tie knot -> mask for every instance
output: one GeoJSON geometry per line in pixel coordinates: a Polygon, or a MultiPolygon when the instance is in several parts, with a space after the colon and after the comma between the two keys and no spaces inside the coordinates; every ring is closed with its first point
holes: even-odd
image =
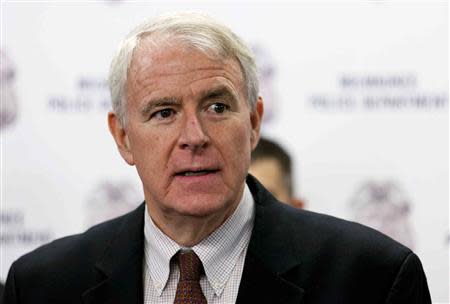
{"type": "Polygon", "coordinates": [[[180,272],[180,281],[199,281],[202,274],[204,270],[201,262],[199,258],[194,251],[188,251],[182,252],[180,251],[176,257],[179,266],[180,272]]]}

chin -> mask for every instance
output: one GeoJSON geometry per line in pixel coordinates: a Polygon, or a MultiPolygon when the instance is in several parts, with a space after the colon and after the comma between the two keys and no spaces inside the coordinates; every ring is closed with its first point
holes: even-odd
{"type": "Polygon", "coordinates": [[[197,217],[205,217],[216,214],[223,213],[227,213],[227,209],[231,208],[230,201],[223,198],[223,196],[218,197],[217,195],[197,195],[193,197],[187,196],[177,202],[174,211],[182,215],[197,217]]]}

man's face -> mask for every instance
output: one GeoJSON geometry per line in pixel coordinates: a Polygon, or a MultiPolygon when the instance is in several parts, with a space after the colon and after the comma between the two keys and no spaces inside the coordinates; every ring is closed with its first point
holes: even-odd
{"type": "Polygon", "coordinates": [[[266,157],[255,160],[250,166],[249,172],[257,178],[277,199],[283,202],[290,202],[291,199],[287,185],[284,182],[284,176],[282,168],[278,160],[274,158],[270,157],[266,157]]]}
{"type": "Polygon", "coordinates": [[[131,165],[135,165],[143,183],[145,196],[150,213],[154,219],[161,221],[171,216],[183,216],[202,217],[222,215],[227,216],[232,213],[241,196],[250,161],[251,150],[255,147],[259,137],[259,130],[262,112],[262,101],[258,100],[257,110],[253,112],[249,108],[246,97],[243,77],[239,63],[235,59],[215,60],[198,51],[179,44],[155,45],[144,39],[135,50],[128,75],[127,88],[127,125],[122,129],[115,116],[110,114],[110,127],[124,159],[131,165]]]}

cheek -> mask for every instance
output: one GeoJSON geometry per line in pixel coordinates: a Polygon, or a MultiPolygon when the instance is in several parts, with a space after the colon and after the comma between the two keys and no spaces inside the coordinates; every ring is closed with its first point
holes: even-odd
{"type": "Polygon", "coordinates": [[[152,172],[151,170],[166,164],[162,161],[167,154],[165,150],[164,137],[160,134],[155,134],[155,132],[150,132],[149,130],[143,131],[141,129],[141,132],[135,133],[130,138],[133,156],[135,160],[137,169],[143,172],[152,172]]]}
{"type": "MultiPolygon", "coordinates": [[[[221,135],[222,139],[222,155],[226,162],[227,162],[227,166],[232,166],[234,170],[244,171],[243,172],[246,176],[250,161],[251,150],[250,133],[250,127],[242,127],[242,124],[241,127],[235,128],[231,128],[227,129],[226,133],[221,135]]],[[[234,174],[237,172],[230,172],[234,174]]]]}

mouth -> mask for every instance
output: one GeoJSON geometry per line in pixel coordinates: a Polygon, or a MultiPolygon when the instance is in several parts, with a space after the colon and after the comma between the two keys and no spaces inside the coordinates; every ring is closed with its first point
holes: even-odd
{"type": "Polygon", "coordinates": [[[183,176],[187,177],[198,176],[202,176],[218,172],[220,170],[216,169],[207,169],[203,170],[191,170],[181,171],[175,174],[177,176],[183,176]]]}

